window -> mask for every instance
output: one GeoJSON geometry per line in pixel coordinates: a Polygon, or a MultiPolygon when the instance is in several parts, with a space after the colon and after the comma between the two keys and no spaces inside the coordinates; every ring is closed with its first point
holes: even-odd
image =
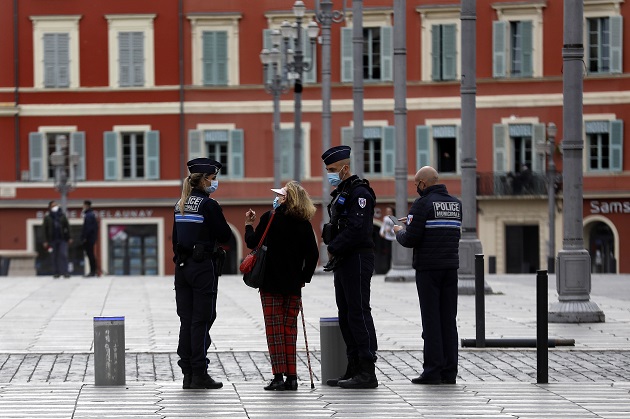
{"type": "Polygon", "coordinates": [[[68,159],[68,173],[70,177],[74,176],[75,180],[85,180],[85,132],[77,132],[75,127],[41,127],[39,132],[29,132],[29,179],[32,181],[46,181],[55,179],[55,168],[50,162],[50,157],[53,152],[61,151],[67,158],[70,154],[76,154],[78,159],[76,166],[71,164],[68,159]],[[62,148],[60,140],[62,136],[65,137],[67,146],[62,148]]]}
{"type": "Polygon", "coordinates": [[[544,155],[535,151],[534,144],[545,142],[545,128],[544,124],[519,122],[506,124],[495,124],[493,128],[494,134],[493,142],[494,146],[494,172],[504,173],[507,172],[520,172],[523,166],[527,166],[529,170],[536,172],[540,172],[544,170],[544,155]]]}
{"type": "Polygon", "coordinates": [[[109,49],[109,87],[153,87],[155,83],[154,46],[154,20],[156,15],[123,15],[106,15],[105,17],[108,21],[109,32],[108,37],[109,49]]]}
{"type": "Polygon", "coordinates": [[[621,73],[622,36],[622,18],[619,16],[608,17],[590,18],[586,19],[587,55],[588,71],[591,73],[621,73]]]}
{"type": "Polygon", "coordinates": [[[104,180],[126,180],[159,179],[160,167],[159,138],[159,131],[152,131],[143,127],[119,127],[114,131],[104,132],[104,180]]]}
{"type": "MultiPolygon", "coordinates": [[[[368,12],[364,15],[364,21],[363,36],[364,40],[363,53],[363,72],[364,80],[369,81],[393,81],[393,30],[389,11],[381,11],[380,14],[372,15],[368,12]]],[[[341,29],[341,82],[351,82],[353,78],[353,61],[352,28],[349,21],[349,26],[341,29]]]]}
{"type": "Polygon", "coordinates": [[[457,28],[455,24],[447,25],[432,25],[432,48],[431,52],[432,60],[432,79],[435,81],[454,80],[456,77],[457,58],[456,41],[456,30],[457,28]]]}
{"type": "Polygon", "coordinates": [[[460,4],[455,5],[423,5],[416,8],[421,18],[421,43],[420,47],[421,59],[421,81],[444,81],[455,80],[460,77],[460,61],[461,41],[460,37],[461,17],[460,4]]]}
{"type": "Polygon", "coordinates": [[[587,162],[586,171],[621,171],[623,168],[622,162],[623,150],[623,121],[619,120],[614,120],[610,121],[585,121],[585,127],[586,143],[585,141],[587,162]]]}
{"type": "Polygon", "coordinates": [[[380,28],[363,28],[363,37],[364,41],[363,46],[363,78],[368,81],[373,80],[381,80],[381,33],[380,28]]]}
{"type": "Polygon", "coordinates": [[[188,160],[199,157],[207,157],[220,162],[223,164],[220,174],[231,178],[242,178],[244,175],[244,141],[243,130],[239,129],[235,129],[231,126],[225,126],[209,124],[202,124],[198,129],[189,131],[188,140],[188,160]]]}
{"type": "MultiPolygon", "coordinates": [[[[370,176],[393,176],[394,172],[395,158],[395,128],[388,126],[368,126],[363,129],[364,147],[364,174],[370,176]]],[[[342,144],[352,146],[353,142],[354,129],[351,127],[342,127],[342,144]]]]}
{"type": "Polygon", "coordinates": [[[33,38],[34,86],[40,88],[75,88],[79,86],[79,32],[78,27],[80,16],[64,15],[50,15],[48,16],[31,16],[30,18],[33,23],[33,38]]]}
{"type": "Polygon", "coordinates": [[[454,174],[459,172],[461,128],[459,124],[452,124],[445,121],[430,121],[435,123],[435,125],[424,125],[416,127],[416,169],[429,165],[436,167],[439,173],[454,174]]]}
{"type": "Polygon", "coordinates": [[[192,55],[192,68],[193,84],[201,86],[233,86],[239,84],[239,21],[241,17],[241,13],[195,13],[188,16],[191,25],[192,55]]]}

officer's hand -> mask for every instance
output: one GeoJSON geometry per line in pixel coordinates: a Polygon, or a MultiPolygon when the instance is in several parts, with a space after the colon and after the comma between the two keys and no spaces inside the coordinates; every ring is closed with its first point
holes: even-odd
{"type": "Polygon", "coordinates": [[[401,230],[403,229],[403,227],[399,225],[395,225],[393,228],[394,232],[397,233],[401,230]]]}
{"type": "Polygon", "coordinates": [[[252,225],[256,218],[256,213],[251,208],[246,212],[245,217],[246,215],[245,224],[248,225],[252,225]]]}

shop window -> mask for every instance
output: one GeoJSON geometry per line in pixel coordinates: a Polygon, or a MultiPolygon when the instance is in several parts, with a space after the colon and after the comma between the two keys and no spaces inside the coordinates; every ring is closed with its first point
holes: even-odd
{"type": "Polygon", "coordinates": [[[158,238],[158,232],[157,225],[145,224],[119,224],[121,225],[112,224],[108,226],[108,248],[109,252],[108,269],[108,273],[112,275],[158,275],[159,271],[158,238]]]}

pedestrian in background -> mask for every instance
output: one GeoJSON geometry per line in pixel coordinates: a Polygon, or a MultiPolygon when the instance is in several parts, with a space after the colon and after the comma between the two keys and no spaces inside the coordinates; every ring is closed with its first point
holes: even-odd
{"type": "Polygon", "coordinates": [[[393,216],[394,214],[392,207],[388,206],[385,210],[385,214],[382,220],[382,223],[379,232],[380,236],[390,242],[396,240],[396,235],[393,228],[394,227],[394,223],[389,216],[393,216]]]}
{"type": "Polygon", "coordinates": [[[438,183],[438,173],[433,167],[424,166],[415,174],[414,183],[420,196],[413,204],[407,217],[406,228],[398,225],[394,227],[397,240],[404,247],[413,248],[413,267],[416,271],[416,283],[420,305],[424,345],[423,373],[410,381],[415,384],[455,384],[458,365],[458,336],[456,323],[458,294],[459,242],[461,235],[462,205],[458,199],[449,195],[445,185],[438,183]]]}
{"type": "Polygon", "coordinates": [[[181,197],[175,207],[172,240],[175,265],[175,288],[177,312],[180,319],[179,342],[177,352],[180,358],[178,362],[184,376],[183,381],[183,389],[217,389],[222,387],[222,383],[213,379],[207,372],[208,362],[207,351],[211,343],[209,331],[216,318],[216,309],[218,285],[218,275],[213,257],[218,243],[227,242],[231,236],[231,230],[225,219],[220,205],[208,196],[218,188],[217,175],[222,166],[219,162],[205,158],[197,158],[187,162],[190,174],[183,182],[181,197]]]}
{"type": "Polygon", "coordinates": [[[290,181],[282,189],[271,189],[276,195],[272,203],[273,210],[265,212],[255,230],[253,226],[257,214],[251,209],[245,213],[245,241],[250,249],[256,248],[273,215],[265,241],[267,251],[263,284],[260,288],[260,294],[263,311],[267,341],[274,377],[264,389],[281,391],[286,390],[297,390],[296,352],[297,330],[297,319],[301,304],[301,291],[306,283],[310,283],[316,267],[319,255],[317,241],[310,221],[317,210],[306,190],[295,181],[290,181]]]}
{"type": "Polygon", "coordinates": [[[347,349],[348,365],[346,372],[339,378],[326,380],[328,385],[346,388],[374,388],[378,386],[375,370],[377,339],[370,306],[370,289],[375,260],[374,253],[374,243],[372,238],[374,210],[376,197],[368,182],[351,173],[350,164],[350,146],[336,146],[326,151],[322,156],[327,172],[329,183],[336,187],[331,194],[332,200],[328,207],[331,222],[326,224],[322,235],[329,254],[329,262],[324,270],[333,270],[336,301],[341,332],[347,349]]]}
{"type": "Polygon", "coordinates": [[[83,249],[88,259],[90,269],[89,273],[84,276],[88,277],[96,277],[98,272],[94,250],[97,239],[98,231],[98,223],[95,214],[93,210],[91,201],[85,200],[83,204],[83,215],[84,219],[81,237],[83,249]]]}
{"type": "Polygon", "coordinates": [[[43,244],[44,248],[50,252],[52,258],[53,272],[54,278],[58,278],[63,275],[66,279],[70,277],[68,269],[68,245],[72,243],[68,219],[59,206],[55,201],[50,201],[48,207],[48,212],[44,215],[43,226],[45,240],[43,244]]]}

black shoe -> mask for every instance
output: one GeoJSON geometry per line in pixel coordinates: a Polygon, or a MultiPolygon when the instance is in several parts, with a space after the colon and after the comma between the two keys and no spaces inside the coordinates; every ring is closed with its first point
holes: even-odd
{"type": "Polygon", "coordinates": [[[84,278],[94,277],[98,276],[94,273],[91,273],[84,275],[84,278]]]}
{"type": "Polygon", "coordinates": [[[285,389],[285,383],[282,377],[274,377],[276,378],[272,379],[268,385],[264,387],[264,390],[273,391],[284,391],[285,389]]]}
{"type": "Polygon", "coordinates": [[[69,274],[65,274],[64,277],[64,278],[69,279],[71,276],[69,274]]]}
{"type": "Polygon", "coordinates": [[[349,358],[347,368],[345,373],[341,376],[337,378],[329,379],[325,382],[329,386],[337,386],[339,381],[347,380],[353,377],[358,371],[358,360],[355,358],[349,358]]]}
{"type": "Polygon", "coordinates": [[[192,376],[193,378],[192,374],[184,374],[183,379],[183,384],[182,388],[185,389],[189,389],[191,388],[192,376]]]}
{"type": "Polygon", "coordinates": [[[207,373],[204,375],[193,375],[192,380],[190,385],[190,389],[218,389],[223,387],[223,383],[212,379],[207,373]]]}
{"type": "Polygon", "coordinates": [[[347,380],[342,380],[338,382],[338,386],[347,389],[369,389],[378,387],[378,381],[375,374],[375,366],[373,361],[362,359],[359,365],[359,371],[351,378],[347,380]]]}
{"type": "Polygon", "coordinates": [[[443,378],[441,380],[441,384],[456,384],[456,380],[455,378],[451,379],[447,379],[443,378]]]}
{"type": "Polygon", "coordinates": [[[55,275],[53,275],[54,280],[55,279],[57,279],[61,276],[57,274],[55,275]]]}
{"type": "Polygon", "coordinates": [[[297,391],[298,387],[297,377],[288,376],[285,382],[284,381],[285,390],[293,391],[297,391]]]}
{"type": "Polygon", "coordinates": [[[416,384],[437,385],[442,383],[442,380],[439,378],[435,378],[427,377],[423,375],[420,376],[411,380],[412,384],[416,384]]]}

